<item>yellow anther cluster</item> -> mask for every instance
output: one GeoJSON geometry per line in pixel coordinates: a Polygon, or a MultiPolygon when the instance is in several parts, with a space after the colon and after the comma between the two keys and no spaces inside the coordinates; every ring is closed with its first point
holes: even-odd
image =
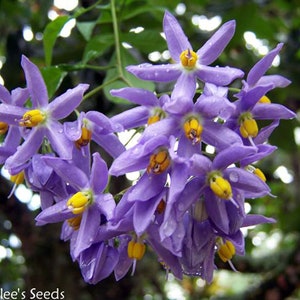
{"type": "Polygon", "coordinates": [[[248,171],[254,174],[259,177],[262,181],[266,182],[266,178],[264,174],[261,169],[255,167],[251,165],[248,165],[246,168],[248,171]]]}
{"type": "Polygon", "coordinates": [[[152,111],[152,115],[148,118],[147,124],[150,125],[159,121],[166,117],[166,113],[160,108],[155,108],[153,112],[152,111]]]}
{"type": "Polygon", "coordinates": [[[189,49],[188,49],[184,51],[180,54],[180,59],[182,66],[186,68],[187,69],[193,69],[195,66],[197,62],[198,58],[197,54],[193,51],[189,49]]]}
{"type": "Polygon", "coordinates": [[[1,135],[5,134],[8,130],[8,124],[4,122],[0,122],[0,135],[1,135]]]}
{"type": "Polygon", "coordinates": [[[82,218],[82,215],[81,214],[72,218],[68,219],[68,223],[70,227],[72,227],[74,230],[78,230],[80,226],[82,218]]]}
{"type": "Polygon", "coordinates": [[[214,194],[220,198],[223,199],[229,200],[232,196],[232,191],[231,186],[228,180],[225,179],[221,176],[217,175],[213,175],[209,180],[210,187],[214,194]]]}
{"type": "Polygon", "coordinates": [[[145,253],[146,248],[145,244],[141,242],[137,242],[133,240],[131,240],[128,244],[127,249],[127,253],[129,258],[138,260],[142,259],[145,253]]]}
{"type": "Polygon", "coordinates": [[[235,254],[235,247],[231,241],[227,240],[226,241],[226,242],[220,245],[218,250],[217,252],[219,256],[223,262],[227,262],[227,261],[232,259],[232,258],[235,254]]]}
{"type": "Polygon", "coordinates": [[[78,192],[75,194],[68,200],[67,205],[70,210],[75,214],[81,214],[91,202],[91,196],[90,192],[78,192]]]}
{"type": "Polygon", "coordinates": [[[240,132],[242,136],[242,137],[246,138],[250,137],[252,138],[257,136],[258,132],[258,126],[256,121],[251,117],[253,116],[247,116],[245,117],[240,119],[240,132]]]}
{"type": "Polygon", "coordinates": [[[152,155],[151,155],[149,164],[147,168],[147,172],[149,173],[160,174],[166,170],[169,167],[170,163],[170,158],[169,154],[167,150],[162,150],[157,153],[152,155]]]}
{"type": "Polygon", "coordinates": [[[81,136],[75,143],[76,147],[79,149],[83,146],[89,145],[87,144],[91,141],[92,135],[92,131],[87,128],[84,125],[81,130],[81,136]]]}
{"type": "Polygon", "coordinates": [[[23,118],[19,121],[20,126],[29,127],[34,127],[43,122],[44,121],[46,117],[44,113],[37,109],[35,109],[33,110],[27,111],[23,116],[23,118]]]}
{"type": "Polygon", "coordinates": [[[19,172],[19,173],[15,175],[11,175],[10,177],[10,181],[11,181],[17,185],[20,184],[24,182],[24,171],[23,171],[19,172]]]}
{"type": "Polygon", "coordinates": [[[262,96],[258,102],[259,103],[270,104],[271,102],[271,101],[268,97],[264,95],[263,98],[262,96]]]}
{"type": "Polygon", "coordinates": [[[201,135],[203,131],[203,128],[198,119],[194,117],[191,118],[190,118],[184,123],[183,127],[186,137],[191,141],[193,145],[199,143],[201,139],[201,135]]]}

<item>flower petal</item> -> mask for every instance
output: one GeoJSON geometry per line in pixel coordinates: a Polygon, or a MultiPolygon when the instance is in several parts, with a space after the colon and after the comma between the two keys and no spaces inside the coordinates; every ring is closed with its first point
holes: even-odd
{"type": "Polygon", "coordinates": [[[131,66],[126,67],[126,70],[134,75],[139,78],[145,80],[153,81],[158,82],[167,82],[175,80],[179,77],[182,72],[177,64],[171,64],[153,65],[148,63],[144,63],[136,66],[131,65],[131,66]]]}
{"type": "Polygon", "coordinates": [[[131,102],[136,104],[148,106],[152,107],[154,106],[158,106],[158,100],[156,96],[155,96],[153,92],[140,88],[124,87],[126,88],[117,89],[113,89],[110,91],[111,95],[129,100],[131,102]]]}
{"type": "Polygon", "coordinates": [[[74,146],[74,143],[67,138],[63,132],[63,125],[58,122],[54,120],[48,120],[47,125],[47,130],[45,130],[45,135],[48,139],[53,149],[62,159],[71,159],[72,157],[72,150],[74,146]]]}
{"type": "Polygon", "coordinates": [[[253,117],[256,119],[266,120],[275,119],[291,119],[296,117],[295,113],[284,106],[279,104],[273,103],[270,104],[258,103],[252,110],[253,117]]]}
{"type": "Polygon", "coordinates": [[[85,187],[89,186],[89,181],[87,175],[73,164],[67,161],[57,157],[53,157],[45,156],[43,158],[47,165],[51,166],[54,170],[65,182],[70,184],[70,185],[78,190],[80,190],[85,187]]]}
{"type": "Polygon", "coordinates": [[[91,170],[90,179],[90,185],[95,194],[99,194],[103,191],[106,186],[108,182],[108,171],[107,166],[104,160],[101,158],[99,153],[95,152],[93,155],[93,162],[91,170]]]}
{"type": "Polygon", "coordinates": [[[201,81],[215,84],[216,85],[225,86],[229,84],[234,80],[238,78],[242,78],[244,76],[244,72],[243,71],[239,69],[226,66],[227,67],[213,67],[207,66],[200,64],[196,73],[196,74],[201,81]]]}
{"type": "Polygon", "coordinates": [[[252,154],[256,153],[256,148],[239,145],[236,145],[229,147],[218,153],[218,154],[214,159],[212,165],[212,170],[221,170],[234,163],[238,162],[242,159],[243,159],[252,154]]]}
{"type": "Polygon", "coordinates": [[[283,46],[283,43],[279,43],[276,47],[255,64],[249,72],[247,78],[247,82],[250,86],[254,86],[257,82],[265,73],[271,66],[274,59],[279,52],[283,46]]]}
{"type": "Polygon", "coordinates": [[[188,49],[192,50],[191,44],[189,42],[179,23],[175,17],[170,13],[166,11],[164,16],[163,23],[163,29],[166,36],[167,46],[168,44],[168,50],[170,51],[171,57],[177,62],[181,61],[180,60],[180,55],[184,50],[188,50],[188,49]]]}
{"type": "Polygon", "coordinates": [[[223,24],[213,35],[197,52],[199,59],[200,64],[207,65],[209,65],[217,59],[223,51],[224,49],[230,41],[233,36],[235,31],[235,27],[236,23],[234,19],[223,24]]]}
{"type": "Polygon", "coordinates": [[[63,94],[54,99],[53,101],[49,103],[48,107],[48,111],[51,113],[51,117],[54,119],[59,120],[66,117],[75,110],[82,100],[83,95],[86,90],[88,89],[89,85],[87,84],[80,84],[73,88],[68,90],[63,94]]]}
{"type": "Polygon", "coordinates": [[[38,67],[29,60],[26,56],[22,55],[21,64],[25,74],[27,86],[29,90],[31,98],[32,103],[33,103],[32,107],[39,107],[43,108],[47,106],[48,104],[48,94],[46,86],[42,76],[38,67]]]}
{"type": "Polygon", "coordinates": [[[16,152],[6,160],[5,167],[10,173],[12,175],[21,171],[22,168],[24,168],[24,164],[36,153],[37,153],[43,141],[44,133],[44,129],[42,128],[32,128],[30,133],[25,140],[22,145],[18,147],[16,152]]]}
{"type": "Polygon", "coordinates": [[[233,167],[235,168],[229,168],[225,170],[224,171],[224,176],[229,180],[232,187],[240,190],[243,191],[245,199],[246,198],[256,198],[264,196],[270,193],[270,189],[267,184],[254,174],[243,169],[233,167]]]}

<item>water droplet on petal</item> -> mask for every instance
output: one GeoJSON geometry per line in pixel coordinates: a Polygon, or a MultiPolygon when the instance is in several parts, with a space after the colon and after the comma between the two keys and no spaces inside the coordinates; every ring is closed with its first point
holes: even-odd
{"type": "Polygon", "coordinates": [[[229,179],[230,181],[235,183],[238,182],[239,178],[239,177],[238,173],[233,171],[233,173],[232,171],[229,175],[229,179]]]}

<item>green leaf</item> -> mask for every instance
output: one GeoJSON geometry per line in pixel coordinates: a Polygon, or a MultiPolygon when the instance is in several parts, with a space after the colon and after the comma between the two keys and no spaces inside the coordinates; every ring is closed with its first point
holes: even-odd
{"type": "Polygon", "coordinates": [[[98,57],[104,53],[108,48],[114,44],[114,35],[109,33],[107,34],[103,34],[96,36],[89,40],[85,48],[82,61],[84,63],[86,63],[92,59],[98,57]]]}
{"type": "Polygon", "coordinates": [[[162,51],[167,49],[167,44],[158,31],[154,30],[145,30],[137,34],[133,32],[125,33],[120,36],[122,42],[126,42],[141,51],[148,54],[149,53],[155,51],[162,51]]]}
{"type": "MultiPolygon", "coordinates": [[[[127,104],[130,103],[126,100],[121,98],[115,97],[110,94],[110,89],[117,89],[125,87],[128,87],[128,84],[124,82],[125,81],[121,79],[117,79],[104,87],[104,92],[106,97],[111,101],[115,103],[127,104]]],[[[151,81],[144,81],[139,79],[125,70],[124,67],[123,72],[124,76],[128,83],[133,87],[146,89],[152,91],[155,89],[155,84],[151,81]]],[[[124,49],[121,53],[122,62],[123,66],[133,65],[137,63],[128,51],[124,49]]],[[[113,68],[108,71],[104,80],[104,84],[110,81],[114,78],[118,78],[119,76],[117,68],[113,68]]],[[[114,53],[111,60],[110,65],[116,65],[116,58],[114,53]]]]}
{"type": "Polygon", "coordinates": [[[92,35],[93,30],[96,24],[95,22],[77,22],[76,25],[79,31],[82,35],[86,41],[89,41],[92,35]]]}
{"type": "Polygon", "coordinates": [[[42,75],[46,84],[49,98],[51,98],[57,90],[61,84],[64,78],[67,74],[67,72],[61,70],[59,67],[55,66],[51,66],[41,69],[41,71],[42,75]]]}
{"type": "Polygon", "coordinates": [[[58,37],[61,30],[66,23],[69,19],[69,17],[67,16],[60,16],[47,25],[44,31],[43,37],[43,41],[45,56],[46,65],[49,66],[51,65],[53,49],[54,46],[57,38],[58,37]]]}

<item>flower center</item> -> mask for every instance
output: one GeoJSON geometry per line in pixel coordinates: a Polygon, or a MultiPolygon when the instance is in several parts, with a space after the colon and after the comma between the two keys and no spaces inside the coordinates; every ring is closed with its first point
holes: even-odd
{"type": "Polygon", "coordinates": [[[148,120],[147,124],[150,125],[157,122],[166,117],[166,113],[160,108],[155,108],[153,111],[152,115],[148,118],[148,120]]]}
{"type": "Polygon", "coordinates": [[[0,122],[0,135],[1,135],[5,134],[8,130],[8,124],[4,122],[0,122]]]}
{"type": "Polygon", "coordinates": [[[128,244],[127,249],[127,253],[129,258],[137,260],[141,260],[143,257],[145,253],[146,248],[145,244],[141,242],[137,242],[133,240],[131,240],[128,244]]]}
{"type": "Polygon", "coordinates": [[[11,181],[17,185],[23,183],[24,179],[24,171],[23,171],[19,172],[19,173],[15,175],[11,175],[10,177],[10,181],[11,181]]]}
{"type": "Polygon", "coordinates": [[[264,95],[263,98],[262,96],[258,102],[259,103],[270,104],[271,102],[271,101],[268,97],[264,95]]]}
{"type": "Polygon", "coordinates": [[[235,254],[235,247],[231,241],[227,240],[226,239],[225,243],[220,244],[217,252],[219,256],[223,262],[227,262],[227,261],[232,259],[232,258],[235,254]]]}
{"type": "Polygon", "coordinates": [[[91,192],[87,191],[80,191],[75,194],[67,201],[67,205],[70,210],[75,214],[81,214],[88,206],[91,202],[92,201],[92,197],[91,192]]]}
{"type": "Polygon", "coordinates": [[[180,54],[180,60],[183,67],[187,69],[191,69],[195,68],[196,63],[198,58],[197,54],[193,51],[189,49],[185,50],[180,54]]]}
{"type": "Polygon", "coordinates": [[[247,112],[247,113],[242,114],[239,119],[240,128],[240,132],[243,138],[247,138],[250,137],[252,138],[257,136],[258,132],[258,126],[256,122],[253,118],[251,113],[247,112]]]}
{"type": "Polygon", "coordinates": [[[79,229],[81,223],[82,217],[81,213],[80,215],[74,217],[67,220],[70,227],[72,227],[75,231],[79,229]]]}
{"type": "Polygon", "coordinates": [[[203,130],[203,126],[200,124],[198,119],[194,117],[191,117],[184,123],[183,128],[186,136],[192,143],[194,145],[200,142],[201,138],[201,135],[203,130]]]}
{"type": "Polygon", "coordinates": [[[46,117],[45,113],[37,109],[35,109],[33,110],[28,111],[22,116],[24,117],[20,120],[19,125],[25,127],[34,127],[38,125],[44,121],[46,117]]]}
{"type": "Polygon", "coordinates": [[[217,173],[214,173],[209,176],[208,181],[211,189],[217,197],[221,198],[222,199],[228,200],[232,198],[232,191],[231,186],[228,180],[224,179],[221,175],[217,173]]]}
{"type": "Polygon", "coordinates": [[[160,174],[166,170],[169,167],[170,163],[170,158],[169,154],[167,150],[162,150],[155,154],[153,154],[151,155],[149,164],[147,168],[147,172],[149,173],[160,174]]]}
{"type": "Polygon", "coordinates": [[[76,147],[79,149],[81,149],[82,146],[86,146],[91,141],[92,135],[92,131],[87,128],[88,127],[83,126],[81,130],[81,137],[76,141],[75,142],[76,147]]]}

